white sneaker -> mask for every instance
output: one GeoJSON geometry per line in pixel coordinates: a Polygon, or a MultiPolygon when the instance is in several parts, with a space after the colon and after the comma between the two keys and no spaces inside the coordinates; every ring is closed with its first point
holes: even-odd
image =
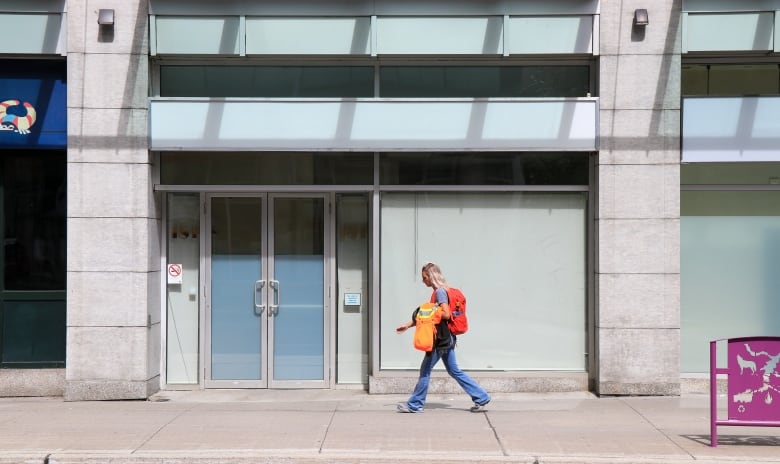
{"type": "Polygon", "coordinates": [[[416,410],[409,407],[407,403],[398,403],[397,406],[397,411],[403,413],[421,413],[423,412],[423,408],[418,409],[416,410]]]}
{"type": "Polygon", "coordinates": [[[477,403],[474,403],[474,404],[470,409],[471,412],[482,412],[486,411],[486,405],[490,402],[489,398],[488,400],[481,404],[477,403]]]}

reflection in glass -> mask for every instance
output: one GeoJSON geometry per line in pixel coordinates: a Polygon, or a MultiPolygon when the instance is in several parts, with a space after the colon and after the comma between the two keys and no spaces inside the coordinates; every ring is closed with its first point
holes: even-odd
{"type": "Polygon", "coordinates": [[[590,91],[589,74],[589,66],[390,66],[380,67],[380,97],[560,97],[586,97],[590,91]]]}
{"type": "Polygon", "coordinates": [[[59,365],[65,361],[66,339],[66,306],[65,301],[4,301],[3,306],[2,319],[3,325],[2,348],[0,352],[2,356],[1,362],[6,365],[16,363],[43,363],[59,365]]]}
{"type": "Polygon", "coordinates": [[[355,67],[337,66],[229,66],[213,65],[197,66],[163,65],[160,69],[160,97],[280,97],[299,98],[336,97],[374,97],[374,71],[372,66],[355,67]]]}
{"type": "Polygon", "coordinates": [[[161,154],[161,183],[168,185],[371,185],[373,181],[373,155],[369,153],[324,153],[264,152],[260,153],[244,152],[167,152],[161,154]]]}
{"type": "Polygon", "coordinates": [[[380,159],[380,183],[387,185],[588,185],[588,153],[476,153],[470,152],[448,153],[425,153],[383,153],[380,159]]]}
{"type": "Polygon", "coordinates": [[[0,158],[2,165],[3,208],[3,238],[4,290],[65,290],[66,236],[66,160],[64,152],[38,152],[19,151],[5,154],[0,158]]]}

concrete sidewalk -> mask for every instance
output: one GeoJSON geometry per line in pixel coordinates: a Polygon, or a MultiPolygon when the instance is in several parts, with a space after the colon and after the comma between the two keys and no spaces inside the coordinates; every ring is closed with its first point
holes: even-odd
{"type": "Polygon", "coordinates": [[[0,463],[44,463],[51,464],[94,463],[174,464],[185,463],[423,463],[624,463],[780,463],[780,428],[719,427],[719,447],[709,447],[709,396],[599,398],[587,393],[561,394],[494,394],[487,412],[471,414],[466,394],[429,396],[424,414],[397,414],[395,407],[406,395],[369,395],[361,391],[232,391],[162,392],[147,401],[65,402],[59,398],[0,398],[0,463]]]}

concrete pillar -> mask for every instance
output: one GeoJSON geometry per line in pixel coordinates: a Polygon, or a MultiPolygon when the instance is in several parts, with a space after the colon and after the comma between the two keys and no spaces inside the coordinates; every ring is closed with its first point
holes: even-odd
{"type": "Polygon", "coordinates": [[[680,393],[679,361],[680,317],[680,222],[679,218],[680,102],[680,22],[681,0],[602,0],[600,12],[600,146],[597,171],[598,179],[596,298],[597,393],[609,395],[675,395],[680,393]],[[643,28],[633,27],[634,10],[640,8],[648,9],[649,25],[643,28]]]}
{"type": "Polygon", "coordinates": [[[147,142],[148,52],[148,0],[106,0],[99,2],[68,0],[68,136],[67,342],[65,400],[92,400],[145,398],[159,388],[160,327],[159,292],[159,208],[152,192],[152,166],[147,142]],[[97,25],[98,9],[115,9],[114,28],[97,25]]]}

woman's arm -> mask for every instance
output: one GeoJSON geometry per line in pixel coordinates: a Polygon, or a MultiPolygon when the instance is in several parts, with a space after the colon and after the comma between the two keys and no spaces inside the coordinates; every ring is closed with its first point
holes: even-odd
{"type": "Polygon", "coordinates": [[[436,301],[439,305],[442,310],[442,318],[448,321],[451,317],[451,314],[447,296],[446,289],[442,288],[438,288],[435,292],[435,297],[436,301]]]}
{"type": "Polygon", "coordinates": [[[396,328],[396,332],[400,334],[401,333],[402,333],[408,329],[412,326],[412,323],[411,322],[407,322],[407,323],[400,325],[396,328]]]}

